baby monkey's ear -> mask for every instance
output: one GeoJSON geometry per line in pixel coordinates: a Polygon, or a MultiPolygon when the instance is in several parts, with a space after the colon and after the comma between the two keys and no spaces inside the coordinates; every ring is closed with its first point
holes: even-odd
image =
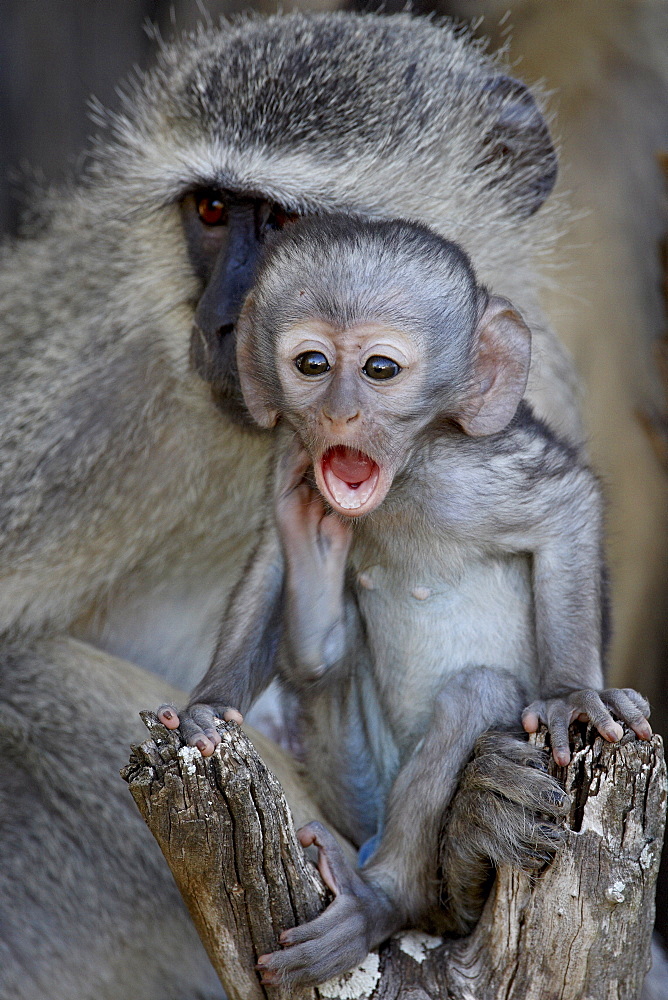
{"type": "Polygon", "coordinates": [[[507,299],[491,296],[473,334],[473,372],[469,391],[466,395],[456,419],[464,431],[471,436],[483,436],[498,432],[505,428],[515,414],[526,388],[531,356],[531,333],[519,314],[507,299]]]}
{"type": "Polygon", "coordinates": [[[271,405],[271,392],[266,380],[262,378],[259,346],[257,336],[257,322],[255,306],[252,294],[249,294],[245,302],[236,325],[236,356],[241,389],[246,407],[254,420],[261,428],[272,428],[277,424],[279,411],[271,405]]]}

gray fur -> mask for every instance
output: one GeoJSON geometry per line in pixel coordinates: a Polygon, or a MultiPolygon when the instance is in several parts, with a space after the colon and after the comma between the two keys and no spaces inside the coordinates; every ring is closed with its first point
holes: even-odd
{"type": "Polygon", "coordinates": [[[545,759],[542,752],[510,733],[487,732],[477,740],[472,761],[465,767],[454,798],[448,807],[442,828],[439,855],[443,877],[438,910],[433,913],[432,919],[436,927],[461,934],[467,932],[479,918],[495,867],[509,865],[531,872],[540,870],[549,860],[559,845],[563,835],[559,823],[567,807],[568,799],[545,771],[545,759]]]}
{"type": "Polygon", "coordinates": [[[224,995],[155,842],[150,836],[117,771],[127,762],[129,744],[144,738],[136,713],[166,694],[165,684],[152,675],[74,639],[46,636],[33,639],[27,650],[25,637],[4,643],[0,688],[0,805],[0,997],[27,1000],[46,997],[62,1000],[166,997],[170,1000],[222,1000],[224,995]]]}
{"type": "MultiPolygon", "coordinates": [[[[371,222],[347,216],[299,221],[269,247],[239,322],[238,353],[241,382],[251,413],[274,414],[295,430],[307,457],[302,457],[287,427],[277,454],[274,490],[259,560],[238,588],[245,641],[229,644],[224,637],[242,619],[232,605],[211,668],[193,696],[200,703],[246,707],[270,677],[253,666],[267,605],[257,581],[273,580],[271,653],[278,651],[281,625],[277,612],[283,578],[285,644],[278,668],[301,704],[304,756],[323,812],[359,846],[378,829],[378,845],[356,876],[319,826],[314,835],[321,850],[321,868],[337,893],[329,909],[309,926],[282,935],[289,948],[260,959],[264,979],[318,982],[359,962],[369,948],[402,926],[424,925],[464,932],[478,915],[491,863],[509,862],[531,869],[543,864],[560,839],[555,823],[568,801],[554,781],[535,766],[539,755],[510,736],[480,738],[488,729],[518,729],[523,715],[534,711],[550,728],[555,756],[568,752],[568,723],[582,712],[611,739],[609,708],[647,739],[646,704],[635,692],[603,691],[605,579],[602,564],[602,502],[596,479],[576,446],[557,437],[521,399],[526,380],[505,371],[528,366],[527,329],[507,301],[488,296],[460,249],[413,224],[371,222]],[[304,476],[310,460],[321,492],[328,451],[338,445],[363,452],[392,473],[390,489],[369,511],[339,508],[336,493],[323,493],[333,511],[328,513],[304,476]],[[369,342],[401,346],[409,360],[393,381],[372,385],[360,366],[369,342]],[[468,435],[467,409],[472,395],[481,415],[499,385],[513,403],[494,433],[468,435]],[[330,367],[316,378],[297,374],[300,351],[315,342],[330,367]],[[463,778],[462,801],[453,800],[461,771],[476,752],[463,778]],[[436,874],[440,840],[444,888],[438,894],[436,874]]],[[[189,709],[180,716],[193,743],[198,736],[189,709]]]]}
{"type": "MultiPolygon", "coordinates": [[[[168,874],[154,864],[155,850],[146,832],[110,787],[130,733],[121,724],[125,715],[159,695],[121,698],[117,685],[135,686],[136,664],[190,689],[209,663],[221,604],[230,593],[255,543],[263,519],[262,498],[270,436],[232,424],[214,405],[211,390],[191,364],[191,330],[204,288],[192,261],[178,205],[187,191],[213,184],[275,201],[287,208],[362,212],[381,219],[402,216],[421,220],[464,247],[483,282],[506,289],[533,324],[536,350],[529,391],[536,410],[575,439],[580,434],[572,368],[540,314],[538,268],[555,243],[558,213],[537,208],[554,176],[553,150],[543,121],[527,92],[507,82],[505,66],[448,24],[336,14],[280,17],[203,29],[162,51],[156,68],[127,87],[124,109],[117,117],[98,112],[100,131],[82,176],[71,189],[44,193],[42,218],[0,251],[1,332],[0,445],[0,632],[6,636],[3,699],[21,696],[20,725],[4,729],[13,755],[29,732],[36,748],[16,765],[10,754],[0,764],[1,793],[23,795],[20,830],[2,818],[0,854],[25,874],[0,900],[0,923],[5,942],[18,942],[29,910],[40,931],[27,952],[12,944],[0,965],[0,995],[30,1000],[46,981],[51,1000],[82,1000],[106,994],[144,999],[184,994],[173,968],[188,970],[188,996],[214,989],[181,910],[173,928],[160,926],[160,948],[128,916],[129,899],[173,898],[168,874]],[[81,907],[36,860],[41,840],[67,873],[78,872],[81,907]],[[42,780],[43,758],[65,753],[80,779],[84,816],[70,805],[70,773],[56,767],[42,780]],[[77,683],[62,694],[59,677],[77,640],[77,683]],[[114,822],[103,830],[85,821],[112,800],[114,822]],[[118,958],[127,941],[137,961],[119,972],[118,958]],[[37,739],[45,711],[54,717],[48,740],[37,739]],[[91,925],[98,933],[95,963],[89,966],[91,925]],[[52,707],[53,701],[69,705],[68,722],[52,707]],[[108,737],[111,758],[95,756],[108,737]],[[509,153],[495,156],[500,133],[509,153]],[[114,730],[100,738],[104,715],[114,730]]],[[[393,767],[390,748],[381,768],[393,767]]]]}

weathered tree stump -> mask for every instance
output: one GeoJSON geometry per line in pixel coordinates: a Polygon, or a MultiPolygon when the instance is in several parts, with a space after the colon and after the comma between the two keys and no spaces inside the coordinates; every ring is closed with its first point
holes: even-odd
{"type": "Polygon", "coordinates": [[[124,775],[138,806],[162,850],[230,1000],[317,1000],[430,1000],[636,1000],[648,967],[654,911],[654,892],[664,830],[666,799],[666,772],[660,736],[644,744],[629,734],[617,745],[606,744],[590,730],[579,730],[573,762],[562,774],[573,801],[564,846],[539,878],[501,869],[480,922],[469,938],[446,941],[415,931],[398,934],[353,972],[313,989],[262,988],[254,968],[257,955],[276,949],[280,930],[313,918],[327,903],[328,894],[317,871],[297,841],[283,791],[243,733],[233,724],[221,726],[223,741],[212,758],[205,761],[197,750],[182,746],[178,734],[166,730],[150,712],[142,715],[153,737],[134,749],[124,775]]]}

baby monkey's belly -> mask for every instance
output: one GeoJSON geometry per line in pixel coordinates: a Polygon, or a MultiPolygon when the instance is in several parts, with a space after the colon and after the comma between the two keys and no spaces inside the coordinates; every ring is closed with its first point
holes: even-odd
{"type": "Polygon", "coordinates": [[[529,561],[524,557],[490,557],[455,567],[432,566],[427,556],[421,566],[404,567],[401,574],[379,564],[358,566],[356,577],[358,599],[367,632],[371,663],[379,696],[399,744],[407,749],[424,736],[433,709],[434,699],[448,677],[459,670],[481,665],[509,670],[524,682],[529,697],[534,691],[536,656],[534,618],[529,561]]]}

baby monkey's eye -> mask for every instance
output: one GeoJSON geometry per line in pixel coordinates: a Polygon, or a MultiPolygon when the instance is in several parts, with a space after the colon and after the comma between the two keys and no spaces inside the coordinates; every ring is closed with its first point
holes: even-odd
{"type": "Polygon", "coordinates": [[[307,376],[318,376],[323,374],[330,370],[330,366],[326,356],[322,353],[317,351],[310,351],[300,354],[295,361],[295,365],[301,373],[307,376]]]}
{"type": "Polygon", "coordinates": [[[389,358],[381,356],[371,356],[367,361],[362,370],[369,378],[376,380],[384,380],[393,378],[401,372],[401,367],[393,360],[389,358]]]}

